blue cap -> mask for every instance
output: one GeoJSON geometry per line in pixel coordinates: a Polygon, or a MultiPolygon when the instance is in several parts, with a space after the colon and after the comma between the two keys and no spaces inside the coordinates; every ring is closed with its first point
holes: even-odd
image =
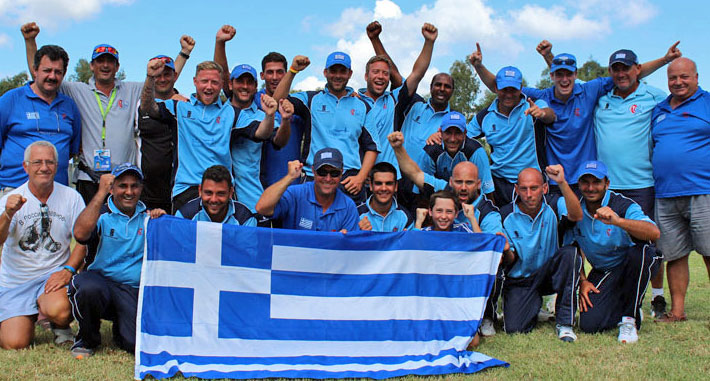
{"type": "Polygon", "coordinates": [[[496,76],[496,85],[498,89],[503,89],[508,87],[512,87],[519,90],[522,88],[522,74],[518,68],[512,66],[508,66],[499,70],[496,76]]]}
{"type": "Polygon", "coordinates": [[[171,68],[174,72],[175,70],[174,60],[170,57],[165,55],[157,55],[149,60],[149,61],[156,60],[161,60],[165,63],[165,67],[171,68]]]}
{"type": "Polygon", "coordinates": [[[451,127],[456,127],[462,132],[466,132],[466,119],[464,115],[456,111],[451,111],[443,116],[441,124],[441,130],[444,131],[451,127]]]}
{"type": "Polygon", "coordinates": [[[238,78],[244,74],[248,74],[251,75],[255,82],[257,81],[257,75],[256,71],[251,65],[245,64],[241,64],[236,66],[235,66],[231,73],[230,78],[230,80],[238,78]]]}
{"type": "Polygon", "coordinates": [[[318,169],[324,165],[329,165],[335,168],[342,170],[343,168],[343,157],[341,153],[338,149],[332,148],[324,148],[315,153],[314,160],[313,169],[314,171],[318,169]]]}
{"type": "Polygon", "coordinates": [[[630,66],[638,64],[638,59],[636,55],[633,51],[626,49],[622,49],[613,53],[610,57],[609,62],[609,66],[611,66],[615,63],[622,63],[626,66],[630,66]]]}
{"type": "Polygon", "coordinates": [[[108,54],[114,57],[117,61],[119,60],[118,51],[113,46],[106,44],[101,44],[96,46],[93,50],[92,55],[92,61],[96,59],[98,57],[105,54],[108,54]]]}
{"type": "Polygon", "coordinates": [[[603,162],[599,161],[586,161],[583,165],[579,170],[576,176],[578,180],[583,176],[588,174],[593,176],[599,179],[603,179],[608,176],[607,171],[607,167],[603,162]]]}
{"type": "Polygon", "coordinates": [[[117,178],[129,171],[135,172],[135,173],[142,181],[144,178],[142,171],[136,166],[128,162],[116,166],[111,173],[117,178]]]}
{"type": "Polygon", "coordinates": [[[351,68],[351,59],[349,55],[343,52],[333,52],[327,57],[326,64],[325,68],[327,69],[334,65],[342,65],[349,69],[351,68]]]}
{"type": "Polygon", "coordinates": [[[554,57],[551,66],[550,72],[553,73],[560,69],[565,69],[574,72],[577,70],[576,62],[577,63],[575,56],[567,53],[562,53],[564,54],[559,54],[554,57]]]}

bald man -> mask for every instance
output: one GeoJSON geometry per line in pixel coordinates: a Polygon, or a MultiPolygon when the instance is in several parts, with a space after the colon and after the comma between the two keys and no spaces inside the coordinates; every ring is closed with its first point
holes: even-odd
{"type": "Polygon", "coordinates": [[[667,262],[667,276],[671,297],[671,310],[656,321],[675,322],[686,320],[685,301],[689,280],[688,255],[693,250],[702,255],[710,277],[710,94],[698,86],[697,64],[685,57],[676,59],[667,67],[668,87],[671,95],[655,107],[652,114],[651,128],[654,147],[652,159],[656,193],[656,220],[662,236],[657,243],[667,262]]]}

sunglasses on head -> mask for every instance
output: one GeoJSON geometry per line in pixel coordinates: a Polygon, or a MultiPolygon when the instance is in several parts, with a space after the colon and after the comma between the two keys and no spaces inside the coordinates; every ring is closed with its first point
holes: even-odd
{"type": "Polygon", "coordinates": [[[555,58],[557,59],[553,59],[552,64],[555,65],[568,65],[572,66],[576,65],[576,61],[572,59],[568,58],[555,58]]]}
{"type": "Polygon", "coordinates": [[[316,172],[317,175],[323,177],[327,177],[325,176],[329,175],[333,178],[341,176],[341,170],[335,169],[330,170],[320,167],[322,168],[317,169],[316,172]]]}
{"type": "Polygon", "coordinates": [[[150,61],[157,60],[161,60],[166,64],[172,63],[173,61],[174,60],[170,57],[164,56],[166,57],[156,57],[151,59],[150,61]]]}
{"type": "Polygon", "coordinates": [[[98,46],[94,51],[94,53],[108,53],[116,55],[118,55],[118,51],[114,48],[112,47],[102,46],[98,46]]]}

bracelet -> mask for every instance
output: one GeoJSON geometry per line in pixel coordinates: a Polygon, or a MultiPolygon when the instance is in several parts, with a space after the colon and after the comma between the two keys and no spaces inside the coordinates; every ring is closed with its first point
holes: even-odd
{"type": "Polygon", "coordinates": [[[12,217],[10,217],[6,210],[3,213],[10,223],[12,222],[12,217]]]}
{"type": "Polygon", "coordinates": [[[299,71],[294,69],[295,68],[291,67],[289,68],[289,72],[294,73],[292,74],[296,74],[300,72],[299,71]]]}
{"type": "Polygon", "coordinates": [[[179,55],[186,59],[189,59],[190,57],[190,55],[181,51],[180,50],[179,55]]]}
{"type": "Polygon", "coordinates": [[[76,269],[69,265],[65,265],[61,267],[66,270],[67,270],[74,275],[76,275],[76,269]]]}

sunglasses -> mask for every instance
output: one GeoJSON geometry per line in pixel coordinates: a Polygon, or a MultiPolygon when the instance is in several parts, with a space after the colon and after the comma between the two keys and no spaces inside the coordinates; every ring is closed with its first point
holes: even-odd
{"type": "Polygon", "coordinates": [[[570,58],[555,58],[557,59],[553,59],[552,64],[555,65],[563,65],[576,66],[576,61],[570,58]]]}
{"type": "Polygon", "coordinates": [[[115,55],[118,55],[118,51],[115,48],[106,46],[100,46],[96,48],[95,47],[94,53],[107,53],[115,55]]]}
{"type": "Polygon", "coordinates": [[[49,233],[50,227],[50,223],[48,209],[48,205],[47,205],[43,203],[41,205],[40,203],[41,221],[41,227],[43,234],[44,232],[49,233]]]}
{"type": "Polygon", "coordinates": [[[150,61],[158,60],[162,60],[165,64],[169,64],[173,62],[173,59],[170,57],[164,56],[166,57],[156,57],[151,59],[150,61]]]}
{"type": "Polygon", "coordinates": [[[342,173],[340,170],[336,169],[330,170],[324,168],[320,168],[316,170],[316,174],[321,177],[326,177],[328,174],[332,178],[340,177],[342,173]]]}

